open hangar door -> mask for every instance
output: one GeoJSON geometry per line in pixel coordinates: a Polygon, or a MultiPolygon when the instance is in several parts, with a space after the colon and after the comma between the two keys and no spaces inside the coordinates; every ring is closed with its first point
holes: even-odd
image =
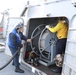
{"type": "MultiPolygon", "coordinates": [[[[45,30],[45,26],[50,24],[50,25],[54,26],[57,22],[57,18],[33,18],[35,19],[30,19],[29,22],[28,36],[28,38],[33,38],[32,42],[31,43],[31,49],[28,44],[26,47],[27,52],[28,50],[32,50],[36,53],[35,54],[39,56],[41,60],[45,59],[43,60],[49,64],[45,64],[48,65],[49,65],[51,60],[51,50],[52,48],[55,52],[55,43],[54,44],[53,46],[52,44],[52,40],[53,42],[56,42],[56,38],[55,34],[52,33],[46,29],[45,30]]],[[[54,57],[53,55],[52,57],[54,57]]]]}
{"type": "MultiPolygon", "coordinates": [[[[25,54],[24,58],[26,63],[28,63],[32,65],[32,64],[36,66],[38,66],[40,64],[46,67],[47,67],[54,64],[54,58],[56,55],[56,42],[57,40],[56,33],[52,33],[44,27],[47,25],[51,25],[49,26],[54,27],[58,22],[58,18],[60,17],[52,17],[50,18],[31,18],[28,23],[27,28],[26,32],[27,30],[27,37],[32,39],[32,42],[30,43],[26,43],[26,47],[24,48],[25,54]]],[[[46,69],[46,72],[44,69],[44,67],[42,67],[43,69],[42,68],[43,71],[47,73],[47,71],[50,75],[51,73],[50,69],[46,69]]],[[[68,19],[65,17],[64,17],[67,21],[68,23],[68,19]]],[[[39,69],[41,70],[41,66],[39,69]]]]}

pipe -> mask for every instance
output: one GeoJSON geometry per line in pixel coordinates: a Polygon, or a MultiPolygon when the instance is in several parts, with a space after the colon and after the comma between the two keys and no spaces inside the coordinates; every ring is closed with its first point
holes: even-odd
{"type": "Polygon", "coordinates": [[[28,8],[29,7],[25,7],[23,11],[20,16],[24,16],[25,13],[28,8]]]}

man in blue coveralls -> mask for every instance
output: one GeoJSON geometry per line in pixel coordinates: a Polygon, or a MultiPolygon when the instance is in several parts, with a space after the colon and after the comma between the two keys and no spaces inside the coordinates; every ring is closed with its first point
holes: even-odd
{"type": "MultiPolygon", "coordinates": [[[[12,54],[13,55],[18,49],[18,48],[22,49],[20,48],[24,47],[24,44],[21,43],[21,40],[24,40],[28,42],[31,42],[31,39],[27,39],[26,36],[24,36],[22,32],[23,28],[23,23],[19,23],[13,30],[9,35],[8,40],[8,45],[10,50],[12,54]]],[[[17,68],[15,68],[15,72],[21,73],[25,73],[24,72],[23,70],[19,68],[20,63],[19,62],[19,53],[16,53],[18,54],[14,57],[12,65],[13,65],[17,68]]]]}

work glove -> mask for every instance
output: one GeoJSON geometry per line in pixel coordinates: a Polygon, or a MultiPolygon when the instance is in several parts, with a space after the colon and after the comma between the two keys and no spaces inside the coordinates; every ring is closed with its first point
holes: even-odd
{"type": "Polygon", "coordinates": [[[31,39],[27,39],[27,42],[31,42],[31,39]]]}
{"type": "Polygon", "coordinates": [[[50,26],[51,25],[47,25],[44,27],[48,29],[50,26]]]}

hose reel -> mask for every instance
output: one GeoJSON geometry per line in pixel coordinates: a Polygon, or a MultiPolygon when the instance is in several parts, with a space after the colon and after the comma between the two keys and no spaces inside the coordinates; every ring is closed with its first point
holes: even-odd
{"type": "Polygon", "coordinates": [[[32,42],[31,42],[31,47],[32,49],[35,52],[35,54],[39,55],[40,57],[43,57],[44,59],[47,59],[52,61],[55,55],[55,52],[53,52],[55,50],[55,46],[57,39],[55,33],[52,33],[48,31],[45,27],[45,24],[43,24],[36,27],[33,31],[31,35],[31,38],[33,38],[34,36],[35,38],[32,40],[32,42]],[[36,37],[35,37],[36,36],[36,37]]]}
{"type": "Polygon", "coordinates": [[[41,56],[44,58],[52,61],[55,55],[55,50],[56,40],[57,42],[56,34],[55,33],[51,33],[50,31],[45,28],[44,28],[41,33],[39,39],[38,45],[41,56]]]}
{"type": "Polygon", "coordinates": [[[31,35],[32,42],[31,43],[31,47],[35,54],[39,56],[40,54],[38,46],[39,37],[41,33],[42,29],[43,30],[45,26],[45,24],[40,24],[42,25],[37,26],[33,31],[31,35]]]}

